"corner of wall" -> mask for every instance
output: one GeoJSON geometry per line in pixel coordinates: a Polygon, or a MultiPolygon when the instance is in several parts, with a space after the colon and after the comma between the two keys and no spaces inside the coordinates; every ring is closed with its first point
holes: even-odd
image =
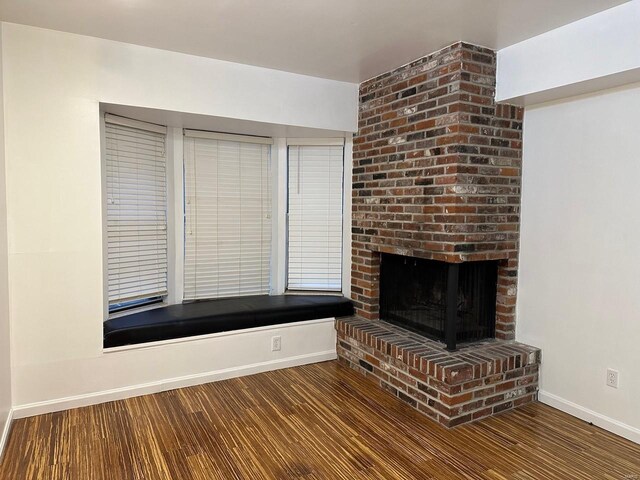
{"type": "MultiPolygon", "coordinates": [[[[12,399],[11,334],[9,312],[8,258],[7,218],[6,197],[6,180],[4,136],[5,129],[4,114],[4,88],[2,54],[3,42],[0,40],[0,458],[7,440],[12,420],[12,399]]],[[[0,22],[0,39],[2,35],[4,23],[0,22]]]]}

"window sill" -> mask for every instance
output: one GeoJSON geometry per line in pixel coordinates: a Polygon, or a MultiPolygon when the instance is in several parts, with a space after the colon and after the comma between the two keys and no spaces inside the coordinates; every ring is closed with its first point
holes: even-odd
{"type": "Polygon", "coordinates": [[[131,315],[147,311],[165,307],[169,306],[169,304],[163,301],[164,302],[159,302],[132,308],[118,311],[113,313],[110,313],[107,319],[108,320],[114,319],[131,315]]]}

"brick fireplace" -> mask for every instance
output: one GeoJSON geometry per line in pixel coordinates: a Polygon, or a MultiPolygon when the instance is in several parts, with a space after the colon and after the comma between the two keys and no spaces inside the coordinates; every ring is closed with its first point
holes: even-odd
{"type": "MultiPolygon", "coordinates": [[[[338,356],[351,366],[374,378],[403,399],[450,427],[535,399],[539,351],[514,342],[521,182],[523,109],[495,103],[495,51],[461,42],[367,81],[360,86],[359,131],[353,139],[352,298],[356,307],[356,319],[338,321],[338,356]],[[433,273],[445,268],[449,273],[449,300],[442,300],[442,311],[437,314],[449,316],[448,351],[426,327],[407,324],[405,329],[381,321],[381,304],[388,302],[388,286],[394,282],[381,280],[381,262],[404,256],[405,262],[432,262],[433,273]],[[459,286],[458,271],[468,270],[470,263],[492,265],[493,275],[479,281],[481,295],[490,295],[491,308],[481,307],[491,324],[486,328],[474,327],[481,334],[472,338],[477,344],[465,342],[459,330],[465,325],[461,318],[460,298],[467,298],[459,286]],[[406,345],[411,344],[411,352],[422,350],[436,356],[434,365],[401,353],[406,345]],[[445,373],[450,365],[473,371],[466,387],[456,382],[462,377],[445,373]],[[399,345],[387,340],[397,338],[399,345]]],[[[433,308],[433,294],[413,296],[421,299],[423,312],[433,308]]],[[[411,274],[396,280],[400,293],[411,274]]],[[[392,321],[388,308],[382,308],[382,319],[392,321]]]]}

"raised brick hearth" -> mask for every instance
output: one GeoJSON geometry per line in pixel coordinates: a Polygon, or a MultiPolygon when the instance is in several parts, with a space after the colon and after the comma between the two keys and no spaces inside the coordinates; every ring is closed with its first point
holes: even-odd
{"type": "Polygon", "coordinates": [[[472,421],[522,405],[536,399],[538,387],[538,370],[541,353],[539,349],[511,341],[489,341],[450,352],[441,344],[387,323],[354,317],[337,318],[338,343],[337,350],[340,361],[370,378],[405,402],[447,427],[451,427],[472,421]]]}

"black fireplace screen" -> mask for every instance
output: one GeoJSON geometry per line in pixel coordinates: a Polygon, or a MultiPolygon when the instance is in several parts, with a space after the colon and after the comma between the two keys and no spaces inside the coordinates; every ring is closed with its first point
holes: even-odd
{"type": "Polygon", "coordinates": [[[460,264],[455,264],[388,254],[383,254],[381,260],[380,293],[380,316],[383,320],[399,325],[428,337],[446,342],[449,349],[455,349],[456,343],[470,342],[494,337],[495,329],[495,315],[497,280],[497,261],[468,262],[460,264]],[[457,284],[457,288],[449,288],[449,283],[457,284]]]}

